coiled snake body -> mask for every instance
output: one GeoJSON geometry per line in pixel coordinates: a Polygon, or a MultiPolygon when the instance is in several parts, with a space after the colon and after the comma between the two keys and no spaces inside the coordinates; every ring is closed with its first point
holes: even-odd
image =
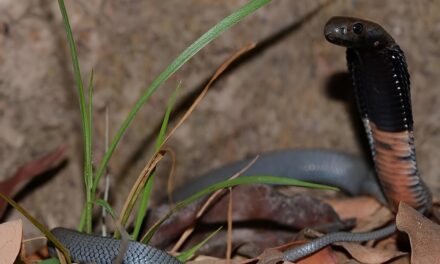
{"type": "MultiPolygon", "coordinates": [[[[370,145],[376,171],[384,193],[393,210],[397,209],[398,204],[402,201],[423,212],[430,210],[431,198],[428,190],[420,179],[416,163],[410,95],[410,83],[404,54],[389,34],[379,25],[370,21],[347,17],[333,17],[325,24],[324,35],[329,42],[346,47],[348,67],[353,79],[356,100],[370,145]]],[[[304,179],[338,186],[354,195],[360,192],[372,195],[383,201],[382,192],[372,177],[361,176],[371,174],[367,166],[356,158],[329,151],[316,151],[298,150],[296,151],[286,151],[262,155],[247,173],[261,174],[262,173],[304,179]],[[354,169],[361,177],[352,178],[354,169]]],[[[119,240],[87,235],[63,228],[55,228],[52,233],[70,250],[73,261],[82,262],[111,263],[119,252],[119,240]]],[[[294,261],[310,254],[332,243],[340,241],[366,241],[384,237],[396,232],[395,223],[381,229],[366,233],[355,233],[341,232],[328,234],[309,243],[285,252],[284,260],[294,261]]],[[[135,242],[130,242],[128,250],[124,257],[124,263],[180,263],[177,259],[163,251],[135,242]]],[[[226,178],[241,167],[244,162],[228,166],[202,178],[186,190],[181,190],[177,198],[182,198],[198,189],[226,178]]]]}
{"type": "MultiPolygon", "coordinates": [[[[111,264],[117,257],[120,252],[120,240],[109,237],[105,237],[85,234],[72,230],[64,228],[56,228],[51,231],[69,251],[73,261],[81,263],[111,264]]],[[[167,252],[138,242],[130,241],[128,244],[126,251],[122,260],[124,264],[155,264],[159,263],[164,264],[180,264],[181,262],[176,258],[168,254],[167,252]]]]}

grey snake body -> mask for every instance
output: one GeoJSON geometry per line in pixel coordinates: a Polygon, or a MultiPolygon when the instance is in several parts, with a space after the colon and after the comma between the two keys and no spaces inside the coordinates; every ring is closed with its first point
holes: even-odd
{"type": "MultiPolygon", "coordinates": [[[[362,194],[370,194],[384,202],[383,192],[394,211],[401,200],[422,212],[430,210],[431,200],[430,193],[419,177],[416,163],[410,95],[410,83],[405,58],[403,52],[390,35],[379,25],[370,21],[346,17],[334,17],[328,21],[323,32],[329,42],[346,47],[348,67],[353,79],[356,100],[371,148],[371,152],[381,187],[377,183],[366,163],[356,157],[332,151],[316,150],[299,150],[285,151],[263,154],[246,173],[247,175],[264,174],[297,178],[336,186],[353,195],[362,194]]],[[[82,262],[111,263],[119,252],[119,241],[114,239],[87,235],[63,228],[55,228],[52,233],[70,250],[73,261],[82,262]]],[[[365,233],[340,232],[328,234],[284,253],[284,260],[295,261],[316,251],[332,243],[344,241],[359,242],[382,238],[396,232],[395,223],[381,229],[365,233]]],[[[164,251],[131,241],[123,262],[129,264],[142,263],[181,263],[176,259],[164,251]]],[[[242,161],[219,169],[199,179],[188,187],[177,191],[175,199],[179,200],[208,185],[225,179],[241,169],[249,161],[242,161]]]]}
{"type": "MultiPolygon", "coordinates": [[[[366,161],[354,155],[331,150],[315,149],[293,149],[261,154],[256,161],[242,176],[253,175],[270,175],[288,177],[336,186],[351,195],[371,195],[384,203],[385,199],[375,177],[374,172],[366,161]]],[[[119,254],[119,240],[108,237],[84,234],[70,229],[57,227],[51,231],[69,250],[73,261],[81,262],[111,263],[114,258],[119,254]]],[[[196,179],[189,185],[175,191],[173,196],[179,202],[192,194],[210,185],[227,179],[239,171],[252,160],[247,159],[223,166],[210,172],[196,179]]],[[[136,242],[130,242],[138,248],[144,248],[146,254],[140,254],[129,248],[124,260],[126,264],[149,263],[181,263],[165,261],[179,261],[164,251],[136,242]],[[149,262],[145,262],[144,256],[156,256],[149,262]],[[158,261],[158,257],[164,258],[158,261]]]]}
{"type": "MultiPolygon", "coordinates": [[[[367,195],[372,196],[382,202],[386,201],[375,177],[375,173],[371,166],[366,160],[354,155],[332,150],[318,149],[288,149],[260,154],[254,164],[240,175],[240,177],[256,175],[269,175],[287,177],[295,179],[309,181],[332,186],[336,186],[346,193],[353,196],[360,195],[367,195]]],[[[186,185],[178,189],[173,193],[173,197],[176,201],[180,201],[188,197],[198,191],[213,184],[227,179],[239,171],[251,162],[254,158],[251,158],[228,164],[213,170],[192,181],[190,185],[186,185]]]]}
{"type": "MultiPolygon", "coordinates": [[[[73,261],[81,263],[111,264],[117,257],[120,253],[120,247],[121,241],[110,237],[104,237],[82,233],[69,229],[57,227],[51,231],[70,252],[70,255],[73,261]]],[[[181,264],[181,262],[176,258],[167,253],[166,251],[155,248],[138,242],[130,241],[123,258],[122,263],[129,264],[154,264],[158,263],[169,264],[181,264]]]]}

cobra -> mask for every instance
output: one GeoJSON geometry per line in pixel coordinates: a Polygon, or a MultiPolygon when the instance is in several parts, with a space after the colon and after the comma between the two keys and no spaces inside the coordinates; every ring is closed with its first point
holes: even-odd
{"type": "MultiPolygon", "coordinates": [[[[417,166],[414,139],[412,110],[411,106],[410,79],[404,54],[391,36],[379,25],[374,22],[350,17],[333,17],[326,24],[324,28],[325,38],[331,43],[348,48],[346,52],[348,69],[352,77],[355,97],[368,139],[377,176],[386,197],[392,209],[396,211],[399,203],[403,201],[422,212],[428,212],[431,206],[431,194],[420,178],[417,166]]],[[[295,248],[284,253],[284,260],[294,261],[304,257],[334,242],[351,241],[359,242],[382,238],[396,232],[396,227],[394,223],[386,227],[372,232],[364,233],[350,233],[340,232],[326,235],[300,247],[295,248]]]]}

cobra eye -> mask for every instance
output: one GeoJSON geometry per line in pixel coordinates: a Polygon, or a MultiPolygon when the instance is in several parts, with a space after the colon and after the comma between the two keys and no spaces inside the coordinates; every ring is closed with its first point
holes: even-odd
{"type": "Polygon", "coordinates": [[[363,24],[361,23],[355,23],[352,28],[353,28],[353,32],[357,34],[361,34],[363,30],[363,24]]]}

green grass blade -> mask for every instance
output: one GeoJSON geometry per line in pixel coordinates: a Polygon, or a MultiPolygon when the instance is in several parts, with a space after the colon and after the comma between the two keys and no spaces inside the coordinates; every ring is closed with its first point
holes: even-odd
{"type": "Polygon", "coordinates": [[[283,177],[269,176],[248,176],[244,177],[240,177],[219,182],[215,184],[209,186],[205,188],[184,200],[180,202],[161,219],[152,226],[148,231],[146,235],[142,238],[141,242],[144,243],[148,243],[148,242],[163,222],[168,218],[174,213],[180,210],[191,203],[197,200],[218,190],[239,185],[250,184],[262,184],[281,185],[285,185],[309,188],[320,189],[333,190],[337,191],[340,189],[333,187],[319,184],[311,183],[290,178],[283,177]]]}
{"type": "Polygon", "coordinates": [[[85,206],[84,206],[80,217],[80,221],[78,225],[77,229],[79,232],[83,232],[84,230],[85,224],[86,218],[85,220],[87,207],[85,206]]]}
{"type": "Polygon", "coordinates": [[[0,192],[0,198],[2,199],[8,203],[18,211],[25,217],[36,227],[45,235],[47,239],[51,241],[62,253],[66,259],[69,264],[71,264],[69,252],[55,236],[45,227],[39,222],[22,207],[13,200],[6,195],[0,192]]]}
{"type": "Polygon", "coordinates": [[[141,202],[140,203],[135,222],[135,226],[132,234],[132,238],[133,240],[137,240],[144,218],[146,214],[149,203],[149,202],[154,181],[154,176],[155,176],[154,172],[153,172],[147,181],[142,192],[141,202]]]}
{"type": "Polygon", "coordinates": [[[97,199],[93,202],[99,205],[105,209],[112,217],[113,219],[117,219],[116,213],[115,212],[108,202],[102,199],[97,199]]]}
{"type": "Polygon", "coordinates": [[[252,184],[261,184],[282,185],[302,187],[308,188],[330,190],[338,191],[340,189],[333,187],[319,184],[311,183],[303,181],[285,177],[269,176],[261,175],[263,176],[252,176],[240,177],[223,181],[212,185],[200,191],[188,198],[183,201],[179,203],[175,206],[180,208],[185,206],[199,199],[200,198],[218,190],[239,185],[252,184]]]}
{"type": "Polygon", "coordinates": [[[88,127],[86,131],[87,136],[84,138],[88,138],[85,145],[86,149],[85,164],[84,163],[85,169],[86,203],[85,204],[86,212],[85,216],[86,230],[87,232],[91,233],[92,229],[92,218],[93,202],[94,196],[92,191],[93,181],[93,163],[92,156],[93,134],[93,87],[94,71],[92,70],[90,75],[88,89],[88,96],[89,98],[87,115],[88,119],[88,127]]]}
{"type": "Polygon", "coordinates": [[[103,174],[114,151],[129,125],[130,125],[138,111],[150,97],[166,80],[199,51],[214,39],[250,14],[251,14],[261,7],[269,3],[272,0],[252,0],[222,20],[204,34],[180,54],[162,73],[158,75],[135,104],[116,134],[108,150],[105,154],[96,173],[93,188],[93,192],[95,192],[100,179],[103,174]]]}
{"type": "MultiPolygon", "coordinates": [[[[149,178],[144,188],[138,212],[136,217],[134,229],[132,235],[132,240],[137,240],[144,219],[146,214],[150,198],[154,180],[154,171],[149,178]]],[[[155,146],[155,150],[158,151],[164,140],[168,125],[170,116],[179,92],[181,87],[181,82],[179,82],[177,86],[173,92],[167,104],[167,108],[166,110],[155,146]]]]}
{"type": "Polygon", "coordinates": [[[198,250],[205,244],[215,235],[223,228],[221,227],[218,228],[218,229],[213,232],[206,238],[202,241],[196,245],[185,251],[179,254],[176,258],[180,260],[183,264],[184,263],[193,257],[198,250]]]}
{"type": "Polygon", "coordinates": [[[176,87],[167,103],[167,107],[166,112],[163,119],[157,140],[156,141],[155,147],[155,151],[158,151],[164,140],[168,125],[170,116],[175,103],[177,99],[177,95],[179,94],[182,84],[179,80],[177,87],[176,87]]]}
{"type": "MultiPolygon", "coordinates": [[[[91,137],[90,139],[91,132],[90,123],[88,120],[88,113],[81,75],[78,59],[76,45],[73,36],[68,16],[65,5],[63,0],[58,0],[60,11],[62,15],[64,25],[70,52],[71,56],[74,73],[75,80],[78,92],[80,108],[81,116],[84,138],[84,154],[85,158],[84,165],[84,175],[87,186],[87,179],[90,168],[88,168],[92,166],[90,153],[88,150],[91,146],[91,137]]],[[[87,208],[85,217],[86,231],[91,234],[91,206],[86,205],[87,208]]]]}
{"type": "MultiPolygon", "coordinates": [[[[87,137],[89,138],[88,143],[86,147],[87,157],[90,160],[86,160],[86,165],[85,163],[86,169],[86,186],[87,190],[91,190],[93,183],[93,167],[92,169],[93,163],[92,156],[93,134],[93,91],[94,87],[93,85],[94,75],[94,71],[92,70],[90,74],[89,82],[88,87],[88,100],[89,98],[87,115],[88,117],[88,135],[87,137]]],[[[93,202],[90,199],[89,202],[93,202]]]]}
{"type": "Polygon", "coordinates": [[[37,263],[40,264],[58,264],[61,262],[56,258],[49,258],[51,259],[46,259],[39,262],[37,263]]]}

